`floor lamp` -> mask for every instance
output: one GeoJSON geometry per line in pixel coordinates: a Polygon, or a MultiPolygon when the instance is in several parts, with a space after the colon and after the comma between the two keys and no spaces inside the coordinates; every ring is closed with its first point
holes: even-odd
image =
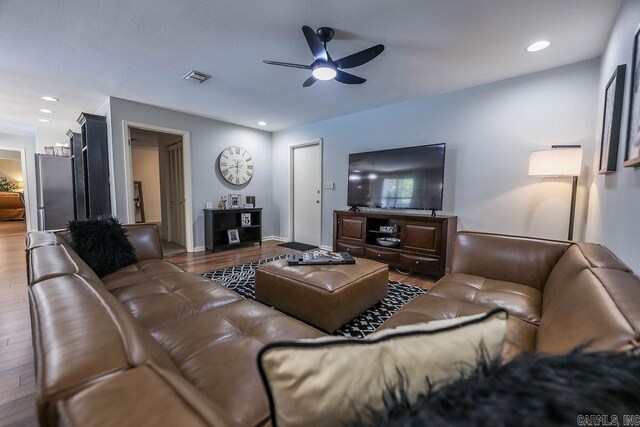
{"type": "Polygon", "coordinates": [[[573,240],[573,233],[575,213],[578,176],[580,175],[583,151],[580,145],[555,145],[550,149],[532,152],[530,156],[529,169],[528,176],[555,177],[572,177],[572,188],[570,210],[568,236],[568,240],[573,240]]]}

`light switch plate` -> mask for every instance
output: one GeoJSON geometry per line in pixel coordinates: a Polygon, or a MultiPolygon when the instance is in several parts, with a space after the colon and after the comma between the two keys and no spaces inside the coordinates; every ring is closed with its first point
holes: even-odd
{"type": "Polygon", "coordinates": [[[325,181],[323,184],[323,188],[325,189],[329,189],[333,190],[335,186],[334,182],[330,181],[325,181]]]}

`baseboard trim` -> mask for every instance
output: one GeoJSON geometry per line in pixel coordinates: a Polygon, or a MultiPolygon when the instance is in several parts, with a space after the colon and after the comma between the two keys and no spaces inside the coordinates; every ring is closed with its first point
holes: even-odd
{"type": "Polygon", "coordinates": [[[324,245],[320,245],[319,248],[326,251],[332,251],[333,248],[330,246],[324,245]]]}
{"type": "Polygon", "coordinates": [[[273,236],[264,236],[262,239],[263,242],[266,241],[270,240],[282,242],[287,242],[291,241],[289,239],[285,237],[277,236],[271,235],[273,236]]]}
{"type": "Polygon", "coordinates": [[[206,247],[204,246],[196,246],[198,247],[194,247],[193,252],[198,252],[205,251],[206,247]]]}

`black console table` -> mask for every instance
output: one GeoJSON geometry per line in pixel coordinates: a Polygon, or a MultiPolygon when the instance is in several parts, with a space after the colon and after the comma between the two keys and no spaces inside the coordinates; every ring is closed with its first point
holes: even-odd
{"type": "Polygon", "coordinates": [[[214,252],[221,250],[237,248],[238,247],[262,243],[262,208],[241,208],[224,210],[214,209],[204,209],[205,213],[205,248],[214,252]],[[229,239],[228,230],[238,230],[239,243],[230,243],[229,239]],[[243,213],[250,214],[251,220],[251,225],[243,225],[241,221],[243,213]]]}

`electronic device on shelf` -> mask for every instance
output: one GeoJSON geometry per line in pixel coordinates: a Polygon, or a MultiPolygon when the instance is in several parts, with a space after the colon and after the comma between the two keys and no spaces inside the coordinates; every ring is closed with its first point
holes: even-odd
{"type": "Polygon", "coordinates": [[[288,255],[288,265],[327,265],[350,264],[355,264],[355,260],[349,253],[345,252],[313,251],[315,252],[293,253],[288,255]]]}
{"type": "Polygon", "coordinates": [[[442,210],[445,159],[446,143],[435,144],[394,149],[351,154],[349,156],[348,191],[348,205],[357,211],[359,207],[398,209],[442,210]]]}

